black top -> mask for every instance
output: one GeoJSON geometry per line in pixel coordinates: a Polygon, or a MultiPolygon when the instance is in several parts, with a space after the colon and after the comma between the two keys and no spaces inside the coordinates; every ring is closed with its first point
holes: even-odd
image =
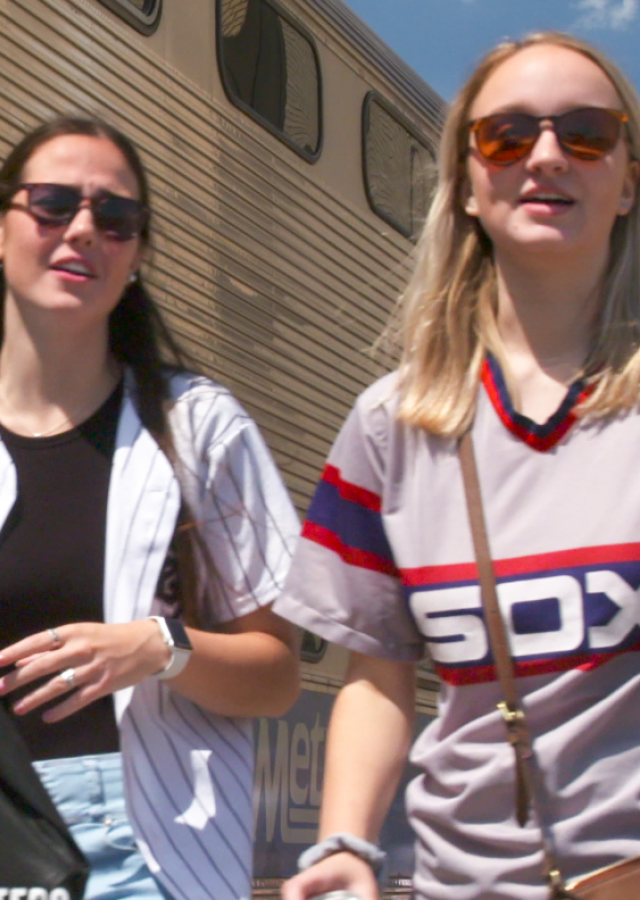
{"type": "MultiPolygon", "coordinates": [[[[105,556],[107,495],[123,388],[120,384],[99,410],[80,426],[57,436],[37,438],[18,436],[0,425],[0,434],[17,469],[18,498],[0,534],[0,646],[5,646],[33,633],[72,622],[103,621],[103,585],[105,556]]],[[[113,751],[120,746],[110,695],[56,724],[42,723],[42,709],[15,718],[35,760],[113,751]]],[[[3,699],[9,710],[18,698],[17,692],[3,699]]]]}

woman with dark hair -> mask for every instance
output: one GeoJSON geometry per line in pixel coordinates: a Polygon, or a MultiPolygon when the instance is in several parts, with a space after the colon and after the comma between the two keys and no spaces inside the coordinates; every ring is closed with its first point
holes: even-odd
{"type": "Polygon", "coordinates": [[[428,652],[442,681],[438,717],[419,736],[410,755],[419,772],[408,788],[407,809],[416,837],[414,896],[420,900],[544,900],[562,895],[561,875],[571,880],[640,853],[640,637],[638,591],[640,580],[640,207],[636,199],[640,154],[640,106],[637,94],[614,64],[590,45],[566,35],[546,33],[500,44],[481,61],[450,108],[441,143],[438,186],[417,252],[414,273],[402,300],[402,357],[399,369],[364,391],[345,423],[327,461],[277,612],[353,651],[346,680],[330,719],[319,843],[300,859],[301,872],[284,889],[285,900],[302,900],[326,890],[347,889],[365,900],[376,899],[383,855],[375,843],[413,738],[415,662],[428,652]],[[476,551],[469,512],[483,508],[493,565],[476,551]],[[466,502],[465,479],[471,441],[475,450],[482,503],[466,502]],[[487,607],[491,569],[496,576],[498,609],[487,607]],[[494,642],[494,625],[504,620],[505,641],[494,642]],[[511,670],[513,682],[506,697],[500,682],[511,670]],[[532,740],[532,751],[523,733],[524,714],[532,740]]]}
{"type": "Polygon", "coordinates": [[[136,150],[121,133],[100,120],[67,117],[44,124],[19,142],[0,171],[1,348],[0,352],[0,690],[32,752],[39,773],[92,864],[87,898],[150,898],[238,900],[251,894],[252,744],[249,716],[282,714],[297,695],[297,659],[291,627],[270,611],[288,566],[298,521],[268,452],[254,424],[223,387],[186,371],[181,357],[144,285],[139,269],[150,240],[151,216],[147,180],[136,150]],[[161,347],[173,366],[161,362],[161,347]]]}

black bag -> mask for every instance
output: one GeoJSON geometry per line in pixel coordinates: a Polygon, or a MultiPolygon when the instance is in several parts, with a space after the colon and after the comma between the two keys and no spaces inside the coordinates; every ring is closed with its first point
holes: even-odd
{"type": "Polygon", "coordinates": [[[31,897],[38,900],[82,900],[89,870],[88,862],[74,842],[65,824],[31,764],[28,751],[4,706],[0,702],[0,896],[8,888],[24,888],[27,892],[19,894],[27,900],[31,897]]]}

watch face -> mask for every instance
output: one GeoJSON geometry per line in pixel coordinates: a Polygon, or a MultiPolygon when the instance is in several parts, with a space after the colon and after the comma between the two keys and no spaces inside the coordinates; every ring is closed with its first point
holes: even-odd
{"type": "Polygon", "coordinates": [[[165,619],[166,624],[171,635],[176,648],[184,650],[191,650],[192,646],[183,624],[179,621],[175,619],[165,619]]]}

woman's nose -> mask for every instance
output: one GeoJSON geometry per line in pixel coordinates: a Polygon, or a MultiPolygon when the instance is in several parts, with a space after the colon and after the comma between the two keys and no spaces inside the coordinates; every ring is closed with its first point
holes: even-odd
{"type": "Polygon", "coordinates": [[[76,211],[72,219],[67,226],[64,237],[68,240],[81,239],[94,239],[96,232],[95,222],[89,198],[83,198],[76,211]]]}
{"type": "Polygon", "coordinates": [[[559,141],[551,122],[542,121],[540,125],[540,132],[527,158],[527,166],[534,168],[550,168],[556,171],[566,169],[568,163],[566,155],[559,141]]]}

